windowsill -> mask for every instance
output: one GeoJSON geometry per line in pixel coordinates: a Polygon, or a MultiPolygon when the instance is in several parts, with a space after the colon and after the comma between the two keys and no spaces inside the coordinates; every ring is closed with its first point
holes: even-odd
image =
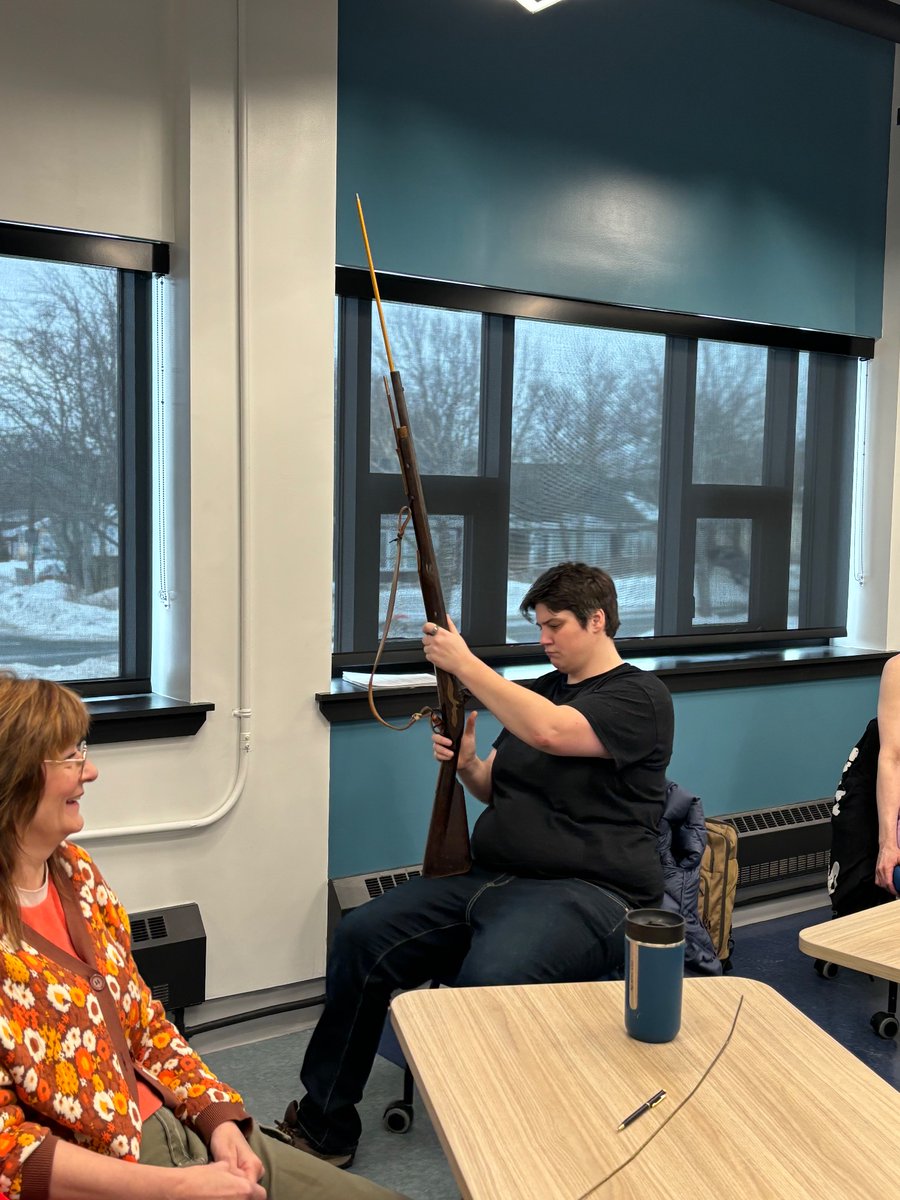
{"type": "MultiPolygon", "coordinates": [[[[880,675],[884,662],[893,655],[888,651],[864,650],[841,646],[814,646],[793,648],[752,650],[736,653],[682,654],[654,657],[629,656],[627,660],[637,667],[654,672],[661,678],[672,693],[782,684],[880,675]]],[[[350,685],[340,678],[333,678],[329,691],[315,694],[322,715],[331,723],[372,720],[366,692],[350,685]]],[[[436,690],[429,687],[377,689],[377,706],[386,718],[408,715],[425,704],[436,702],[436,690]]],[[[495,668],[501,676],[519,682],[531,680],[552,669],[547,662],[506,664],[495,668]]]]}
{"type": "Polygon", "coordinates": [[[191,703],[152,693],[136,695],[88,699],[84,702],[91,715],[89,741],[94,745],[118,742],[192,736],[196,734],[206,720],[206,714],[215,708],[215,704],[204,702],[191,703]]]}

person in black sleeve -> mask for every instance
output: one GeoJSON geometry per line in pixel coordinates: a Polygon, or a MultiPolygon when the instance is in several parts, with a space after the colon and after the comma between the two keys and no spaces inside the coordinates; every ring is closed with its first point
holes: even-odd
{"type": "Polygon", "coordinates": [[[879,689],[876,728],[879,734],[876,776],[876,798],[878,821],[878,856],[876,864],[875,881],[877,886],[896,896],[898,892],[894,882],[894,871],[900,864],[900,655],[887,660],[883,669],[879,689]]]}
{"type": "MultiPolygon", "coordinates": [[[[664,886],[656,839],[673,739],[673,709],[669,692],[657,678],[622,661],[613,641],[619,625],[616,588],[606,572],[582,563],[563,563],[545,572],[528,591],[520,610],[533,616],[541,632],[540,643],[554,669],[524,687],[501,677],[472,653],[450,620],[447,631],[429,623],[423,627],[424,654],[432,664],[455,675],[504,727],[486,759],[476,756],[474,711],[467,719],[458,762],[458,777],[472,796],[486,805],[472,834],[473,867],[467,875],[436,879],[417,878],[350,912],[339,925],[329,957],[324,1010],[309,1044],[300,1075],[307,1095],[289,1104],[281,1127],[298,1147],[341,1166],[352,1161],[361,1130],[356,1108],[372,1066],[392,991],[453,975],[455,987],[593,980],[618,971],[624,955],[623,921],[628,908],[658,905],[664,886]]],[[[451,758],[449,739],[433,734],[434,755],[439,761],[451,758]]]]}

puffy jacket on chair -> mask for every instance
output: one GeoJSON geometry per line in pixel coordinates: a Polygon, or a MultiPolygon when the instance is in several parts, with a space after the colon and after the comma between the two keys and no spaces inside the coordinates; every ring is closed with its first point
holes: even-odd
{"type": "Polygon", "coordinates": [[[699,916],[698,903],[701,861],[707,840],[705,821],[700,799],[670,780],[667,784],[664,810],[659,827],[658,848],[663,869],[665,893],[661,907],[681,914],[685,921],[685,966],[691,970],[708,975],[722,975],[722,965],[715,952],[711,939],[699,916]]]}

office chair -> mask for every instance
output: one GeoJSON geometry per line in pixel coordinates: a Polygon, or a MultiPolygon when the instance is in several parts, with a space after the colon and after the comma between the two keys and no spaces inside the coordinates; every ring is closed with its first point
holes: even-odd
{"type": "MultiPolygon", "coordinates": [[[[382,1116],[382,1124],[386,1131],[400,1134],[407,1133],[413,1124],[415,1114],[413,1105],[415,1085],[413,1076],[409,1066],[404,1059],[403,1070],[403,1094],[401,1098],[390,1102],[386,1107],[382,1116]]],[[[429,985],[430,989],[442,986],[441,980],[435,979],[429,985]]]]}

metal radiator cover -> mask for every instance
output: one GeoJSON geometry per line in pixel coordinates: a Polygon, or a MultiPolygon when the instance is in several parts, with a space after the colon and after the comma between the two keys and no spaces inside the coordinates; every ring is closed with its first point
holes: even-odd
{"type": "Polygon", "coordinates": [[[333,878],[328,880],[327,926],[327,940],[330,945],[334,930],[343,914],[415,877],[421,876],[422,864],[415,864],[377,872],[370,872],[358,875],[333,878]]]}
{"type": "Polygon", "coordinates": [[[738,854],[739,876],[736,903],[744,903],[824,886],[828,871],[831,837],[831,798],[814,801],[727,814],[710,814],[714,819],[731,822],[738,832],[738,854]]]}
{"type": "Polygon", "coordinates": [[[202,1004],[205,1000],[206,960],[207,940],[198,905],[191,903],[154,910],[149,910],[128,914],[131,927],[133,957],[154,998],[159,1000],[167,1011],[172,1012],[202,1004]]]}

